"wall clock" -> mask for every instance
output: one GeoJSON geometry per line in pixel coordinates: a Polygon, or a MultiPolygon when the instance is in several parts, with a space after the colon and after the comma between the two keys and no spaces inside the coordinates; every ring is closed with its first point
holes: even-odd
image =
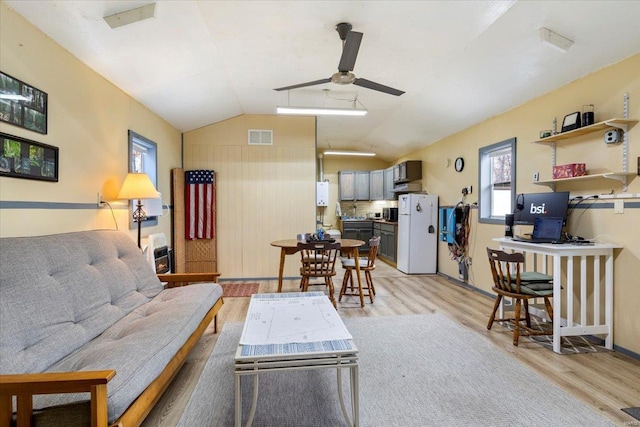
{"type": "Polygon", "coordinates": [[[462,157],[457,157],[455,160],[454,166],[456,171],[459,172],[460,172],[463,170],[464,166],[464,161],[462,157]]]}

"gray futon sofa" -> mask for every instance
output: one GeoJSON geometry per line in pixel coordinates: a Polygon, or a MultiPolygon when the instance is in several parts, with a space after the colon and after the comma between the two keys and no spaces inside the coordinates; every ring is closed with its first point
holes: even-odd
{"type": "Polygon", "coordinates": [[[78,232],[45,236],[0,239],[0,427],[11,423],[39,425],[139,425],[171,381],[200,337],[222,305],[222,289],[217,283],[218,273],[165,275],[156,276],[143,254],[126,233],[105,230],[78,232]],[[205,279],[211,282],[186,286],[180,285],[205,279]],[[29,404],[33,394],[33,411],[29,404]],[[12,396],[18,395],[17,406],[12,396]]]}

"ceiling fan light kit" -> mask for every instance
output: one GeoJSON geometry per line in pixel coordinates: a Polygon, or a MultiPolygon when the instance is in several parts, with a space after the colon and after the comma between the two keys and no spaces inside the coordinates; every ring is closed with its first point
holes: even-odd
{"type": "Polygon", "coordinates": [[[361,109],[330,108],[320,107],[305,107],[277,106],[277,114],[309,115],[334,115],[357,116],[363,116],[367,114],[367,109],[361,109]]]}

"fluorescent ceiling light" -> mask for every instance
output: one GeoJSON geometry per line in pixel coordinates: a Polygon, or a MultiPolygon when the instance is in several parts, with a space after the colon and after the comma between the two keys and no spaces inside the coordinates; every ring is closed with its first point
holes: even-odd
{"type": "Polygon", "coordinates": [[[562,52],[567,52],[574,43],[573,41],[555,32],[548,29],[549,28],[542,27],[540,30],[540,37],[541,41],[545,42],[554,48],[562,52]]]}
{"type": "Polygon", "coordinates": [[[377,154],[370,152],[364,152],[344,151],[326,151],[325,150],[324,155],[333,155],[354,156],[374,156],[377,154]]]}
{"type": "Polygon", "coordinates": [[[280,114],[310,115],[342,115],[363,116],[367,114],[367,110],[361,109],[330,108],[318,107],[285,107],[277,106],[277,113],[280,114]]]}
{"type": "Polygon", "coordinates": [[[151,18],[155,17],[155,3],[151,3],[146,5],[136,8],[107,16],[103,18],[108,24],[113,29],[151,18]]]}

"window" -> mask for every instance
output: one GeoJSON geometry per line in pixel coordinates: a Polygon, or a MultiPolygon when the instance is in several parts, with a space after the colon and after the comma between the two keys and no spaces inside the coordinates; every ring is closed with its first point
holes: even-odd
{"type": "Polygon", "coordinates": [[[504,223],[505,214],[513,212],[512,206],[515,194],[515,184],[516,170],[515,166],[516,150],[516,137],[479,149],[479,184],[480,188],[479,199],[479,223],[504,223]]]}
{"type": "MultiPolygon", "coordinates": [[[[157,190],[157,144],[150,140],[130,130],[128,131],[129,149],[129,172],[146,173],[153,183],[157,190]]],[[[142,227],[149,226],[154,226],[158,224],[158,218],[155,216],[149,216],[141,223],[142,227]]],[[[130,229],[138,228],[137,225],[133,220],[130,214],[130,229]]],[[[132,201],[130,207],[132,214],[135,207],[132,201]]],[[[142,204],[145,205],[145,199],[142,204]]]]}

